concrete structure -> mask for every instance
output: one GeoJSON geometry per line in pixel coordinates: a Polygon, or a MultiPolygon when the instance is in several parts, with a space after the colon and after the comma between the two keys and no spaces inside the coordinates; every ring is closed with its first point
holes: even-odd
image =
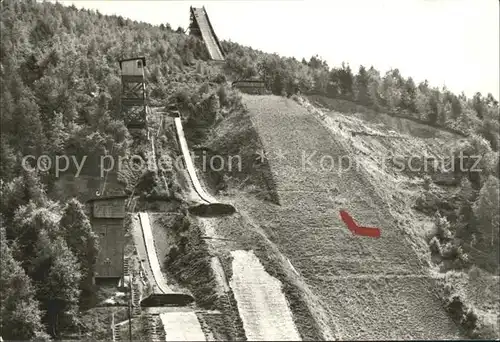
{"type": "Polygon", "coordinates": [[[168,312],[166,313],[161,313],[160,318],[163,324],[165,335],[167,341],[206,341],[206,337],[202,330],[196,314],[193,312],[168,312]]]}
{"type": "Polygon", "coordinates": [[[185,293],[175,292],[168,286],[167,281],[161,269],[160,263],[163,259],[159,259],[156,250],[153,234],[151,227],[148,213],[141,211],[138,215],[134,215],[133,219],[132,234],[139,259],[140,258],[145,276],[150,280],[150,284],[143,294],[140,305],[144,307],[158,307],[168,305],[175,305],[179,306],[186,305],[194,301],[194,298],[190,295],[185,293]]]}
{"type": "Polygon", "coordinates": [[[230,283],[236,301],[247,339],[250,341],[300,341],[301,338],[295,325],[291,311],[286,298],[282,290],[283,286],[281,282],[267,273],[260,261],[253,251],[237,250],[231,251],[232,261],[232,269],[233,273],[230,283]]]}
{"type": "Polygon", "coordinates": [[[189,209],[192,214],[203,216],[210,216],[229,215],[234,213],[235,209],[232,205],[219,202],[204,190],[197,176],[195,167],[191,157],[183,129],[181,117],[175,117],[174,121],[176,128],[177,136],[186,168],[194,190],[198,197],[197,204],[189,209]]]}

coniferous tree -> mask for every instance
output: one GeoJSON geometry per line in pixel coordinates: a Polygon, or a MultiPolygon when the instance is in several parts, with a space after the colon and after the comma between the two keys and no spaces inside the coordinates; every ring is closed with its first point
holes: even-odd
{"type": "Polygon", "coordinates": [[[48,340],[48,337],[44,331],[44,327],[41,320],[42,314],[38,306],[38,302],[35,298],[35,289],[30,278],[26,274],[18,261],[14,259],[12,251],[8,244],[6,237],[6,230],[3,221],[0,215],[0,267],[2,274],[0,278],[0,288],[2,292],[2,299],[0,302],[0,331],[2,331],[2,337],[6,340],[34,340],[41,341],[48,340]]]}
{"type": "Polygon", "coordinates": [[[474,210],[480,227],[482,242],[483,240],[483,246],[491,246],[489,247],[498,246],[498,242],[500,219],[500,213],[498,212],[499,204],[499,179],[493,176],[489,176],[487,180],[482,187],[480,191],[479,196],[474,206],[474,210]]]}
{"type": "Polygon", "coordinates": [[[85,212],[84,206],[76,199],[72,199],[66,204],[59,224],[68,246],[77,259],[81,266],[82,278],[82,284],[81,288],[85,290],[90,290],[95,270],[95,264],[99,248],[98,237],[93,231],[88,217],[85,212]]]}
{"type": "Polygon", "coordinates": [[[360,65],[358,73],[355,78],[356,96],[356,100],[360,103],[368,106],[372,105],[371,98],[369,92],[369,76],[364,66],[360,65]]]}
{"type": "Polygon", "coordinates": [[[51,240],[48,231],[42,230],[35,247],[36,255],[34,262],[34,274],[33,278],[38,285],[38,289],[37,297],[46,311],[45,322],[48,326],[48,331],[53,337],[57,337],[61,332],[75,327],[77,323],[78,305],[80,294],[79,286],[81,279],[81,273],[80,266],[76,258],[68,247],[65,241],[60,237],[51,240]]]}

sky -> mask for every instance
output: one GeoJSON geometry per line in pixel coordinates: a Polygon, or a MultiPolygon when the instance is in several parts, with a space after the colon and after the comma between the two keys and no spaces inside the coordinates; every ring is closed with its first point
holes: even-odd
{"type": "Polygon", "coordinates": [[[267,52],[308,60],[312,56],[318,54],[331,66],[339,66],[344,60],[356,72],[360,65],[373,66],[382,73],[397,67],[405,78],[411,76],[417,83],[427,79],[432,86],[445,87],[456,93],[464,92],[469,97],[479,91],[484,95],[490,92],[498,99],[500,90],[500,57],[499,0],[336,0],[250,1],[238,0],[212,1],[136,1],[102,0],[86,1],[58,0],[64,5],[96,9],[103,14],[115,14],[156,25],[169,23],[174,30],[179,26],[186,29],[189,24],[189,7],[205,7],[219,40],[229,40],[267,52]]]}

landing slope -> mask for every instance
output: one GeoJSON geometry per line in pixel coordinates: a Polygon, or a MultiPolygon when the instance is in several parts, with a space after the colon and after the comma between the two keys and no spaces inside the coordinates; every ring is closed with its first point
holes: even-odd
{"type": "Polygon", "coordinates": [[[195,313],[193,312],[168,312],[166,313],[161,313],[160,318],[163,324],[166,337],[166,340],[171,341],[205,341],[206,339],[195,313]]]}
{"type": "Polygon", "coordinates": [[[255,341],[300,341],[301,339],[294,324],[291,312],[282,290],[282,285],[279,280],[271,276],[267,273],[257,257],[252,251],[237,250],[231,252],[233,259],[232,265],[233,275],[230,284],[233,289],[243,323],[247,339],[255,341]]]}
{"type": "Polygon", "coordinates": [[[448,339],[460,337],[458,328],[447,315],[432,290],[432,283],[419,264],[417,256],[389,214],[385,203],[377,196],[361,165],[354,165],[354,159],[332,133],[323,126],[321,122],[292,100],[273,96],[259,96],[243,95],[244,102],[250,112],[251,118],[263,142],[276,183],[281,206],[265,206],[248,203],[247,210],[260,219],[260,224],[273,238],[297,270],[320,297],[336,323],[340,339],[448,339]],[[379,227],[382,231],[382,237],[378,239],[351,235],[340,220],[339,210],[347,210],[360,225],[379,227]],[[347,160],[351,160],[351,169],[347,170],[347,160]]]}

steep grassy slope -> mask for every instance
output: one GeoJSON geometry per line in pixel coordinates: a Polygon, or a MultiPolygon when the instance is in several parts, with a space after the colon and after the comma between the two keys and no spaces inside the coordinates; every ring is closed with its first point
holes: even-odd
{"type": "Polygon", "coordinates": [[[402,114],[395,114],[391,115],[384,113],[377,112],[362,105],[356,104],[350,101],[339,99],[330,98],[325,96],[317,95],[307,95],[308,100],[316,106],[321,107],[330,111],[335,111],[347,114],[350,116],[369,121],[373,125],[385,126],[404,134],[410,134],[413,136],[421,138],[434,138],[439,137],[452,139],[462,137],[464,135],[445,127],[431,126],[425,121],[412,117],[405,116],[402,114]]]}
{"type": "MultiPolygon", "coordinates": [[[[369,179],[378,195],[383,199],[392,214],[410,236],[416,237],[412,241],[426,253],[419,253],[419,257],[425,257],[428,251],[428,247],[424,240],[433,223],[433,217],[425,215],[414,209],[415,203],[422,194],[426,175],[438,179],[440,175],[445,175],[440,169],[444,167],[449,169],[450,154],[450,146],[453,142],[461,141],[463,137],[434,127],[428,126],[403,118],[394,117],[381,113],[376,114],[366,110],[349,114],[326,108],[323,112],[323,124],[350,152],[351,157],[355,160],[357,165],[361,165],[370,177],[369,179]]],[[[433,191],[440,193],[447,198],[453,198],[460,189],[455,186],[444,186],[432,185],[433,191]]],[[[303,103],[311,112],[318,109],[303,103]]],[[[450,180],[454,180],[454,174],[446,174],[450,180]]]]}
{"type": "Polygon", "coordinates": [[[275,178],[281,206],[263,206],[243,200],[241,204],[246,205],[246,210],[253,215],[312,288],[322,299],[325,306],[337,323],[338,334],[341,339],[428,338],[455,338],[459,336],[458,327],[448,318],[439,301],[432,292],[432,282],[425,274],[411,245],[390,214],[387,203],[378,195],[361,165],[355,165],[355,159],[333,133],[325,128],[320,121],[292,100],[271,96],[244,96],[244,100],[267,153],[272,156],[270,166],[275,178]],[[379,227],[383,230],[381,239],[352,236],[339,219],[339,210],[348,210],[360,225],[379,227]],[[352,165],[348,171],[346,162],[350,157],[352,165]]]}
{"type": "MultiPolygon", "coordinates": [[[[432,127],[407,119],[371,111],[359,106],[354,107],[346,101],[327,99],[320,99],[327,107],[323,114],[323,124],[336,135],[337,139],[352,151],[359,163],[363,164],[375,189],[388,205],[391,213],[417,250],[418,255],[425,263],[430,265],[442,300],[451,316],[465,328],[469,338],[498,338],[500,334],[498,328],[500,321],[498,306],[500,300],[498,289],[498,277],[476,267],[482,265],[492,265],[484,262],[485,252],[463,245],[471,265],[477,265],[467,269],[455,270],[455,266],[437,261],[429,253],[428,237],[433,234],[435,227],[434,211],[438,210],[453,220],[457,219],[460,206],[460,199],[465,189],[459,174],[443,172],[440,167],[451,168],[441,162],[451,158],[451,149],[455,144],[465,142],[463,137],[443,129],[432,127]],[[393,155],[418,168],[413,171],[409,170],[399,171],[389,162],[382,163],[378,156],[388,156],[393,155]],[[427,171],[422,163],[423,157],[433,158],[438,161],[436,169],[431,162],[427,171]],[[459,297],[463,307],[450,304],[459,297]],[[429,175],[434,182],[427,183],[426,179],[429,175]]],[[[318,110],[297,98],[312,113],[319,114],[318,110]]]]}

